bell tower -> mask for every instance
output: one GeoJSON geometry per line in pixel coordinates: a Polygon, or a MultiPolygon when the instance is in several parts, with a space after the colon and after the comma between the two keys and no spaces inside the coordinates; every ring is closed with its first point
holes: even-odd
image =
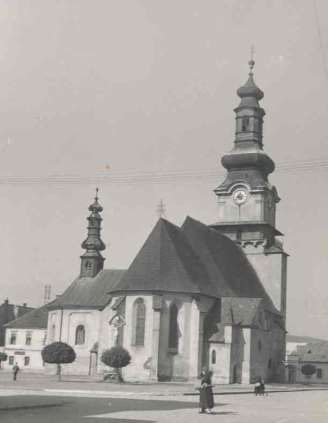
{"type": "Polygon", "coordinates": [[[104,259],[100,253],[106,248],[100,236],[101,228],[101,223],[102,219],[100,214],[103,210],[102,206],[98,203],[98,187],[96,190],[96,195],[93,204],[89,205],[90,216],[87,218],[88,222],[88,231],[87,238],[83,242],[81,247],[87,251],[81,256],[81,268],[80,277],[95,277],[103,268],[104,259]]]}
{"type": "Polygon", "coordinates": [[[241,103],[234,109],[236,117],[234,145],[232,151],[222,157],[221,163],[227,172],[225,179],[214,191],[218,199],[218,221],[211,226],[232,239],[242,247],[260,277],[262,282],[277,308],[284,314],[286,310],[286,271],[287,255],[283,250],[282,243],[276,236],[283,236],[276,227],[276,206],[280,200],[276,188],[270,184],[268,177],[275,169],[274,161],[263,151],[263,119],[266,113],[259,103],[265,95],[255,83],[253,72],[255,63],[252,58],[249,62],[249,72],[247,82],[236,91],[241,103]]]}

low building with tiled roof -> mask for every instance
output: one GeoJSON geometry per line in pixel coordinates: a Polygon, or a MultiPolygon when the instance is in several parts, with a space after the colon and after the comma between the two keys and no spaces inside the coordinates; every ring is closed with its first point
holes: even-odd
{"type": "Polygon", "coordinates": [[[328,341],[324,341],[313,341],[296,347],[287,358],[287,365],[289,380],[289,382],[296,383],[315,383],[319,384],[328,383],[328,341]],[[302,367],[310,364],[313,368],[313,375],[307,375],[302,372],[302,367]]]}
{"type": "Polygon", "coordinates": [[[46,343],[46,339],[48,318],[48,304],[36,309],[33,309],[21,316],[5,325],[6,333],[4,351],[7,354],[8,358],[4,363],[4,368],[11,368],[16,363],[20,368],[28,371],[43,370],[44,366],[41,355],[41,351],[46,343]]]}
{"type": "Polygon", "coordinates": [[[248,383],[262,376],[266,381],[281,380],[284,374],[287,270],[287,256],[278,237],[282,235],[275,225],[276,208],[279,198],[276,188],[269,183],[268,176],[274,169],[274,163],[263,150],[262,129],[264,112],[259,103],[264,94],[255,84],[252,70],[255,63],[251,61],[248,82],[237,91],[241,101],[236,110],[236,135],[233,150],[222,158],[222,163],[227,171],[225,180],[215,190],[218,200],[218,217],[215,224],[207,225],[188,216],[181,227],[160,218],[127,270],[103,270],[105,243],[101,239],[102,208],[97,195],[89,210],[87,239],[81,244],[85,252],[81,257],[80,275],[50,307],[48,322],[48,342],[61,341],[69,343],[75,350],[77,357],[75,362],[64,367],[66,372],[90,374],[103,372],[105,368],[100,359],[102,352],[115,345],[122,345],[130,352],[132,359],[130,365],[123,369],[126,380],[195,380],[204,366],[212,369],[216,383],[248,383]]]}
{"type": "Polygon", "coordinates": [[[5,329],[4,325],[13,320],[34,309],[32,307],[28,307],[25,303],[22,305],[17,305],[10,303],[7,298],[0,306],[0,347],[5,346],[5,329]]]}

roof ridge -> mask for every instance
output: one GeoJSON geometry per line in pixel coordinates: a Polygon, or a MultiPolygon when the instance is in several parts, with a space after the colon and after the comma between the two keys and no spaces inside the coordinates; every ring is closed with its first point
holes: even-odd
{"type": "MultiPolygon", "coordinates": [[[[188,265],[187,267],[185,261],[181,256],[181,254],[172,240],[170,234],[168,234],[172,243],[172,244],[182,266],[184,271],[188,277],[188,278],[192,283],[198,290],[200,292],[201,290],[197,280],[191,269],[189,269],[188,265]]],[[[182,228],[178,226],[174,225],[179,235],[180,236],[181,236],[183,240],[193,253],[195,257],[197,257],[198,261],[197,265],[202,267],[203,272],[205,273],[207,277],[207,281],[210,282],[210,279],[206,268],[202,262],[201,258],[197,252],[195,250],[189,241],[182,228]]]]}
{"type": "MultiPolygon", "coordinates": [[[[189,280],[190,278],[190,277],[180,256],[179,252],[178,252],[175,244],[172,239],[172,237],[168,229],[169,228],[165,228],[167,229],[166,233],[172,246],[173,247],[175,252],[179,258],[179,261],[182,266],[184,271],[188,277],[189,280]]],[[[162,256],[161,252],[162,246],[162,242],[160,242],[160,266],[162,265],[161,260],[162,262],[162,256]]],[[[177,226],[173,224],[172,225],[172,229],[174,229],[178,231],[181,231],[181,229],[177,226]]],[[[169,223],[172,223],[164,219],[163,220],[169,223]]],[[[161,266],[160,269],[160,274],[162,274],[161,270],[161,266]]],[[[159,240],[162,241],[162,240],[163,239],[159,240]]]]}

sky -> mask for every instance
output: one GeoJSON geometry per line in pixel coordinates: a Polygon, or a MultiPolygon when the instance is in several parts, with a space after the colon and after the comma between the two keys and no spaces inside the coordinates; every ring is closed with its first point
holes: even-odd
{"type": "Polygon", "coordinates": [[[276,161],[277,169],[270,179],[277,188],[282,201],[278,204],[277,227],[284,235],[284,248],[290,255],[288,269],[288,331],[293,334],[327,338],[328,298],[327,222],[328,118],[328,3],[324,0],[157,0],[0,0],[0,207],[1,301],[8,297],[11,302],[42,305],[44,285],[51,284],[53,297],[61,293],[79,273],[81,244],[86,235],[88,208],[98,186],[100,202],[104,208],[102,237],[106,245],[105,268],[127,268],[157,221],[156,207],[163,198],[167,219],[181,225],[187,214],[208,224],[217,221],[217,204],[213,190],[222,181],[224,174],[220,161],[221,156],[232,149],[234,133],[234,109],[238,104],[236,89],[246,81],[251,44],[255,49],[255,81],[265,94],[262,104],[266,112],[264,127],[264,149],[276,161]]]}

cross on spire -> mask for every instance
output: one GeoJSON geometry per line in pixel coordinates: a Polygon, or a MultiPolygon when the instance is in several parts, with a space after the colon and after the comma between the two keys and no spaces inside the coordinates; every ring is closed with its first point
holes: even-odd
{"type": "Polygon", "coordinates": [[[166,213],[166,210],[165,205],[162,199],[161,198],[160,202],[157,207],[156,211],[157,213],[159,218],[161,218],[165,217],[166,213]]]}
{"type": "Polygon", "coordinates": [[[250,75],[254,74],[253,73],[253,69],[255,64],[254,58],[255,50],[254,45],[251,45],[250,54],[250,59],[248,63],[250,70],[250,75]]]}

